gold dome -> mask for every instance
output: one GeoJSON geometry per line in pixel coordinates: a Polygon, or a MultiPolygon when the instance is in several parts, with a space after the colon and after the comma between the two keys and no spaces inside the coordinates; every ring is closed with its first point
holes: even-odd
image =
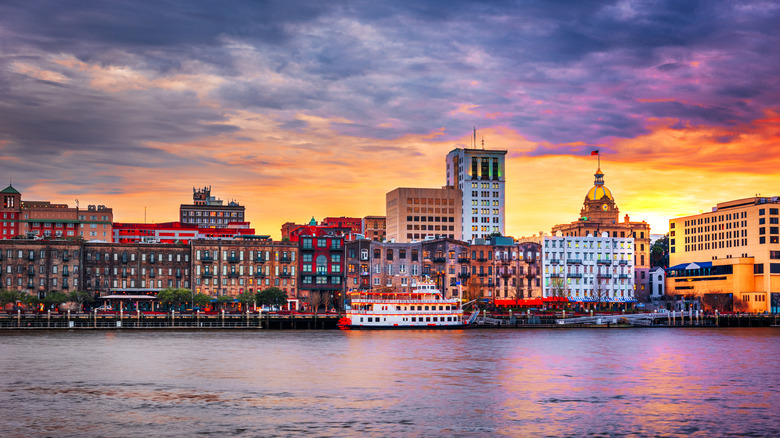
{"type": "Polygon", "coordinates": [[[592,200],[600,200],[606,196],[609,200],[614,200],[610,190],[606,187],[602,185],[596,185],[591,188],[587,195],[587,199],[592,200]]]}

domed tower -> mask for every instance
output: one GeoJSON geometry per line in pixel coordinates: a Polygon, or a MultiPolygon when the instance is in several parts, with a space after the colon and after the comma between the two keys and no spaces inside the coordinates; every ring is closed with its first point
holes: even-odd
{"type": "Polygon", "coordinates": [[[589,191],[585,198],[584,204],[581,213],[581,220],[593,221],[603,223],[618,223],[619,211],[610,190],[604,184],[604,175],[599,168],[595,174],[594,186],[589,191]]]}

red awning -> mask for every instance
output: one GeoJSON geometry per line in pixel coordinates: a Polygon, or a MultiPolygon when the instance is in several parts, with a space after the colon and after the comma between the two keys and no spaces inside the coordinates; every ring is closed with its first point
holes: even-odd
{"type": "Polygon", "coordinates": [[[542,298],[543,301],[549,303],[563,302],[567,302],[570,300],[566,297],[556,296],[552,297],[546,297],[542,298]]]}
{"type": "Polygon", "coordinates": [[[495,299],[495,305],[499,306],[512,307],[526,307],[541,306],[543,303],[541,299],[537,298],[528,298],[530,299],[513,300],[509,300],[505,299],[503,300],[495,299]]]}

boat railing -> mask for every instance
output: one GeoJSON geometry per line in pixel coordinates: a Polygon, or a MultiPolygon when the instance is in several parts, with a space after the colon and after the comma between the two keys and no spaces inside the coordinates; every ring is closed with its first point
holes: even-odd
{"type": "Polygon", "coordinates": [[[348,311],[348,313],[355,314],[382,315],[387,315],[396,316],[400,315],[423,316],[430,314],[433,315],[458,315],[463,313],[460,309],[446,310],[438,311],[440,310],[436,310],[408,311],[397,311],[401,313],[380,313],[383,312],[389,312],[387,311],[359,310],[353,309],[348,311]],[[412,313],[414,312],[420,312],[418,313],[412,313]]]}
{"type": "Polygon", "coordinates": [[[383,300],[367,298],[358,298],[352,297],[351,300],[352,303],[360,302],[360,303],[383,304],[401,304],[416,305],[420,304],[449,305],[457,305],[457,301],[453,300],[383,300]]]}

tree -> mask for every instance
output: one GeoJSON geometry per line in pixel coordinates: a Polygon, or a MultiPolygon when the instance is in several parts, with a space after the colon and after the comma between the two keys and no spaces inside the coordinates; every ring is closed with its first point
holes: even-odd
{"type": "Polygon", "coordinates": [[[41,301],[36,294],[31,294],[21,293],[20,301],[26,304],[28,309],[37,309],[41,301]]]}
{"type": "Polygon", "coordinates": [[[747,303],[738,297],[734,296],[733,299],[733,310],[736,312],[745,312],[748,308],[748,307],[747,303]]]}
{"type": "Polygon", "coordinates": [[[62,304],[69,301],[69,296],[65,293],[58,291],[47,293],[43,300],[43,302],[48,306],[54,306],[58,308],[62,304]]]}
{"type": "Polygon", "coordinates": [[[712,292],[703,294],[701,298],[702,303],[705,310],[709,310],[721,312],[727,311],[733,308],[733,294],[723,293],[720,291],[714,291],[712,292]]]}
{"type": "Polygon", "coordinates": [[[466,290],[464,292],[464,297],[467,301],[478,300],[482,297],[482,286],[478,282],[476,278],[473,278],[469,280],[466,290]]]}
{"type": "Polygon", "coordinates": [[[650,248],[650,268],[659,266],[665,268],[669,267],[669,235],[667,234],[655,241],[650,248]]]}
{"type": "Polygon", "coordinates": [[[226,295],[222,295],[218,297],[217,298],[217,304],[220,306],[222,310],[226,309],[228,303],[232,303],[234,301],[233,297],[226,295]]]}
{"type": "Polygon", "coordinates": [[[4,310],[7,304],[11,303],[15,303],[21,299],[20,293],[14,290],[10,290],[2,289],[0,292],[0,310],[4,310]]]}
{"type": "Polygon", "coordinates": [[[277,287],[271,287],[257,293],[257,302],[265,306],[274,306],[281,307],[287,303],[287,296],[284,291],[277,287]]]}
{"type": "Polygon", "coordinates": [[[314,290],[310,290],[307,299],[307,301],[311,308],[313,308],[315,315],[317,314],[319,307],[322,303],[322,292],[314,290]]]}
{"type": "Polygon", "coordinates": [[[243,304],[245,310],[249,308],[250,304],[256,303],[257,295],[249,291],[245,291],[239,294],[237,298],[239,302],[243,304]]]}
{"type": "Polygon", "coordinates": [[[601,308],[603,304],[607,301],[609,293],[607,289],[606,284],[599,278],[597,278],[593,288],[592,292],[597,304],[597,308],[601,308]]]}
{"type": "Polygon", "coordinates": [[[550,296],[555,297],[565,297],[567,290],[565,280],[562,278],[552,278],[550,282],[550,296]]]}
{"type": "Polygon", "coordinates": [[[68,294],[69,301],[76,303],[78,307],[77,311],[81,310],[84,303],[88,303],[92,301],[92,298],[90,294],[84,291],[73,291],[68,294]]]}
{"type": "Polygon", "coordinates": [[[191,290],[178,288],[177,289],[171,288],[167,288],[158,292],[156,297],[159,303],[166,306],[179,307],[184,303],[192,302],[192,294],[191,290]]]}
{"type": "Polygon", "coordinates": [[[525,291],[522,285],[521,281],[520,284],[516,286],[512,289],[513,295],[512,293],[512,298],[516,301],[523,300],[525,297],[525,291]]]}
{"type": "Polygon", "coordinates": [[[193,305],[200,308],[204,307],[209,305],[211,301],[211,297],[210,296],[203,293],[198,293],[194,295],[193,300],[193,305]]]}

